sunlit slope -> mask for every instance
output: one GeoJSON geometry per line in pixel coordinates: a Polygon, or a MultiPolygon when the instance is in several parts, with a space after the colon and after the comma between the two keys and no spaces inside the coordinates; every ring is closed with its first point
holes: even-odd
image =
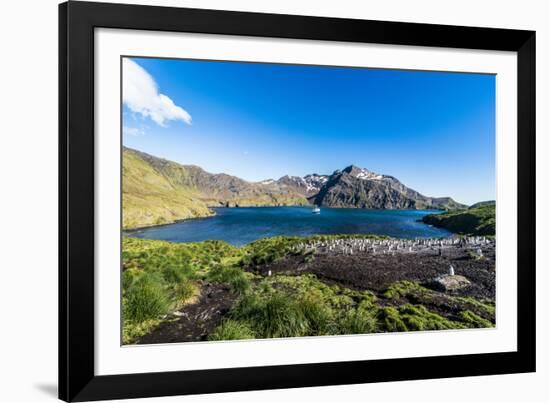
{"type": "Polygon", "coordinates": [[[213,214],[204,201],[200,199],[197,191],[192,188],[172,183],[167,177],[160,173],[133,151],[126,149],[123,152],[123,227],[127,229],[169,223],[183,219],[208,216],[213,214]]]}
{"type": "Polygon", "coordinates": [[[170,223],[184,219],[209,216],[215,213],[209,207],[304,205],[309,204],[305,196],[290,187],[276,183],[266,184],[249,182],[228,174],[212,174],[197,166],[180,164],[135,150],[123,148],[123,226],[128,229],[170,223]]]}
{"type": "Polygon", "coordinates": [[[448,229],[449,231],[461,234],[478,235],[495,235],[496,215],[496,204],[493,202],[482,202],[474,204],[471,208],[461,210],[448,212],[441,214],[428,215],[422,218],[424,223],[448,229]]]}

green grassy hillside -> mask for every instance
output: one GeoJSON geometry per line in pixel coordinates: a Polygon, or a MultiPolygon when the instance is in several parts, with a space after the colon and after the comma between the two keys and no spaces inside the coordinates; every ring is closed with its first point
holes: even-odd
{"type": "Polygon", "coordinates": [[[163,175],[157,171],[135,153],[125,150],[123,154],[123,225],[125,229],[170,223],[178,220],[196,217],[204,217],[214,214],[200,198],[197,191],[188,187],[174,185],[163,175]]]}
{"type": "Polygon", "coordinates": [[[478,235],[495,235],[495,204],[485,204],[478,207],[473,206],[469,209],[449,212],[441,214],[434,214],[428,215],[423,218],[423,222],[428,224],[447,229],[452,232],[461,234],[478,235]]]}
{"type": "Polygon", "coordinates": [[[248,182],[236,177],[224,174],[211,174],[198,167],[190,165],[182,165],[131,149],[123,148],[123,228],[127,229],[171,223],[184,219],[204,217],[215,214],[210,208],[223,206],[236,207],[294,205],[308,205],[309,203],[305,197],[292,190],[273,185],[269,186],[248,182]]]}

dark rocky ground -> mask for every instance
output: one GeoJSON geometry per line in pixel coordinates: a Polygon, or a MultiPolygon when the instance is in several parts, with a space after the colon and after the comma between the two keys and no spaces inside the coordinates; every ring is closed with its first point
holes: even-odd
{"type": "Polygon", "coordinates": [[[150,333],[138,340],[137,344],[152,344],[197,341],[204,341],[212,330],[219,325],[223,317],[233,305],[236,299],[236,295],[230,292],[230,290],[227,286],[216,284],[206,284],[201,288],[201,292],[196,302],[187,305],[179,311],[174,313],[150,333]]]}
{"type": "Polygon", "coordinates": [[[367,252],[350,255],[344,255],[337,253],[324,253],[314,254],[314,258],[310,262],[306,262],[302,256],[292,256],[267,266],[256,269],[265,276],[270,269],[273,274],[279,273],[292,274],[314,273],[320,280],[330,283],[335,283],[348,288],[360,290],[371,290],[379,293],[396,281],[405,280],[426,283],[439,276],[448,274],[450,265],[454,267],[455,274],[464,276],[471,282],[469,286],[455,292],[459,295],[495,299],[495,253],[494,244],[490,244],[482,248],[484,256],[483,260],[471,257],[472,250],[458,245],[443,249],[440,257],[437,249],[429,249],[412,252],[397,252],[393,254],[374,254],[367,252]]]}

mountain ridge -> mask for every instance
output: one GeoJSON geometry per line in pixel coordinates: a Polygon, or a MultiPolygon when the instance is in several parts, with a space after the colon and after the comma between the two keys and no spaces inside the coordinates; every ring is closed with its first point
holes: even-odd
{"type": "Polygon", "coordinates": [[[213,174],[196,165],[184,165],[123,146],[123,228],[134,228],[169,223],[184,219],[204,217],[214,214],[211,207],[222,207],[313,205],[332,207],[387,209],[436,209],[449,210],[467,207],[448,197],[428,197],[406,186],[393,176],[380,174],[352,165],[336,171],[329,175],[309,174],[303,177],[286,175],[278,179],[268,179],[257,182],[250,182],[235,176],[222,173],[213,174]]]}
{"type": "Polygon", "coordinates": [[[456,202],[451,197],[428,197],[406,186],[396,178],[390,175],[380,174],[354,165],[350,165],[342,170],[336,170],[329,178],[326,184],[312,201],[319,206],[336,207],[374,208],[395,209],[425,209],[429,208],[446,210],[451,209],[465,208],[466,206],[456,202]]]}

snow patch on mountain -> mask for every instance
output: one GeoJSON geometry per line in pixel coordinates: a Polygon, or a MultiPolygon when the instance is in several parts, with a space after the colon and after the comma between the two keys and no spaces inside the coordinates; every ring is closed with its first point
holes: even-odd
{"type": "Polygon", "coordinates": [[[325,175],[312,174],[304,176],[304,180],[305,184],[306,184],[306,188],[308,193],[315,192],[319,192],[323,185],[328,181],[328,177],[325,175]]]}
{"type": "Polygon", "coordinates": [[[361,169],[361,171],[355,176],[359,179],[366,180],[381,180],[383,179],[383,175],[378,174],[367,170],[365,169],[361,169]]]}

